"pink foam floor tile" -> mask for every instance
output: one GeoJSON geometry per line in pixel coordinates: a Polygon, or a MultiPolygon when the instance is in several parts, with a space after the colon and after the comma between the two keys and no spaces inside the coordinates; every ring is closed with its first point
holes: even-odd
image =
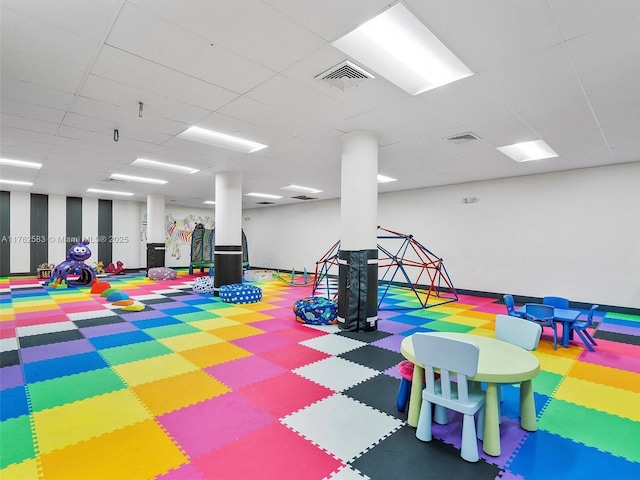
{"type": "Polygon", "coordinates": [[[279,423],[274,423],[220,449],[215,450],[195,460],[195,464],[208,478],[278,480],[288,479],[305,480],[315,480],[328,477],[344,465],[341,462],[279,423]]]}
{"type": "Polygon", "coordinates": [[[279,365],[289,370],[293,369],[328,358],[330,355],[302,345],[297,344],[293,344],[284,347],[260,353],[259,356],[271,362],[279,365]]]}
{"type": "Polygon", "coordinates": [[[250,356],[212,366],[205,369],[207,373],[233,389],[235,389],[284,373],[286,370],[282,367],[259,357],[254,356],[250,356]]]}
{"type": "Polygon", "coordinates": [[[237,393],[231,392],[161,416],[157,419],[189,456],[194,458],[221,447],[232,441],[258,429],[277,421],[276,417],[268,413],[237,393]]]}
{"type": "Polygon", "coordinates": [[[237,390],[238,393],[271,414],[279,418],[290,414],[335,393],[331,390],[290,372],[286,372],[280,375],[247,386],[237,390]]]}

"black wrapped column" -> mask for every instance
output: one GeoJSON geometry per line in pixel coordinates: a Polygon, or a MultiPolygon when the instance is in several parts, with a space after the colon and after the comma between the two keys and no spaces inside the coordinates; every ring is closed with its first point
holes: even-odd
{"type": "Polygon", "coordinates": [[[350,251],[340,250],[338,254],[339,267],[338,292],[338,325],[341,330],[348,331],[372,331],[377,330],[378,272],[378,250],[368,250],[350,251]]]}
{"type": "Polygon", "coordinates": [[[216,245],[214,252],[214,294],[218,295],[220,287],[224,285],[229,285],[238,283],[242,283],[243,278],[242,261],[243,253],[241,245],[237,246],[226,246],[216,245]]]}

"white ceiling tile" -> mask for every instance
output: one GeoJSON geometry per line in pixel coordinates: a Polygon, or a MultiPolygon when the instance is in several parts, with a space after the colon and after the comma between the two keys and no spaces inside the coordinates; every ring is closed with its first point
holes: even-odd
{"type": "Polygon", "coordinates": [[[587,94],[591,95],[625,87],[640,83],[640,15],[568,41],[566,45],[582,84],[587,94]],[[619,48],[622,44],[626,48],[619,48]]]}
{"type": "Polygon", "coordinates": [[[175,70],[106,45],[98,57],[92,71],[93,74],[141,89],[162,96],[213,111],[238,97],[237,94],[175,70]]]}
{"type": "Polygon", "coordinates": [[[520,58],[514,61],[486,70],[480,74],[487,84],[517,112],[521,112],[568,101],[577,99],[584,96],[577,78],[568,60],[565,50],[560,46],[555,46],[520,58]]]}
{"type": "Polygon", "coordinates": [[[180,71],[197,78],[237,93],[244,93],[254,88],[272,76],[274,72],[213,43],[213,39],[203,38],[158,17],[147,14],[139,8],[127,3],[123,9],[107,40],[107,44],[164,66],[180,71]]]}
{"type": "Polygon", "coordinates": [[[52,63],[81,70],[85,70],[97,52],[100,45],[98,41],[74,33],[9,9],[3,9],[1,18],[2,26],[1,32],[2,44],[2,49],[26,55],[52,63]],[[29,31],[31,35],[25,36],[23,31],[29,31]]]}
{"type": "MultiPolygon", "coordinates": [[[[632,149],[637,149],[640,142],[640,121],[636,122],[632,122],[623,124],[616,124],[615,126],[602,128],[603,133],[610,147],[615,148],[627,146],[631,146],[632,149]]],[[[640,156],[636,152],[637,160],[640,160],[640,156]]]]}
{"type": "Polygon", "coordinates": [[[640,16],[640,3],[636,0],[617,0],[613,1],[591,0],[564,0],[546,2],[564,39],[568,40],[616,23],[626,20],[635,16],[640,16]]]}
{"type": "Polygon", "coordinates": [[[597,129],[598,125],[586,99],[579,99],[539,109],[532,110],[522,113],[521,116],[541,138],[575,133],[584,130],[592,130],[597,129]]]}
{"type": "Polygon", "coordinates": [[[559,43],[560,39],[556,29],[549,21],[549,16],[543,1],[533,1],[515,2],[508,0],[479,1],[475,0],[432,0],[427,2],[420,0],[406,0],[407,4],[438,37],[469,67],[476,72],[525,56],[559,43]]]}
{"type": "Polygon", "coordinates": [[[64,111],[68,109],[73,99],[72,94],[56,90],[8,77],[2,77],[0,80],[0,87],[1,97],[21,101],[32,104],[64,111]]]}
{"type": "Polygon", "coordinates": [[[0,56],[0,66],[3,76],[22,81],[35,85],[45,87],[50,90],[59,91],[74,94],[80,86],[84,76],[83,70],[80,70],[61,66],[43,59],[11,51],[5,51],[3,44],[0,56]]]}
{"type": "Polygon", "coordinates": [[[561,156],[578,153],[582,153],[592,150],[600,150],[608,148],[601,132],[597,130],[583,131],[572,134],[545,138],[546,143],[561,156]]]}
{"type": "Polygon", "coordinates": [[[589,99],[601,126],[606,127],[613,125],[640,121],[640,83],[633,86],[596,95],[589,97],[589,99]]]}
{"type": "Polygon", "coordinates": [[[6,14],[5,9],[16,11],[44,22],[95,40],[102,40],[110,27],[115,15],[122,4],[122,0],[104,0],[88,2],[85,0],[28,1],[22,0],[2,0],[3,16],[6,14]]]}
{"type": "Polygon", "coordinates": [[[244,0],[240,2],[203,2],[199,1],[161,2],[154,0],[137,0],[133,3],[204,38],[208,39],[213,43],[276,72],[280,72],[306,55],[323,46],[326,42],[306,28],[272,7],[259,0],[244,0]],[[195,3],[199,8],[191,8],[195,3]]]}

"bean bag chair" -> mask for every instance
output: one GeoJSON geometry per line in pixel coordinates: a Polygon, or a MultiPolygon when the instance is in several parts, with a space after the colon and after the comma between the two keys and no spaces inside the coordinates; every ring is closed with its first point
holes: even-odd
{"type": "Polygon", "coordinates": [[[295,302],[293,306],[293,311],[298,322],[306,324],[321,325],[337,324],[337,306],[333,301],[323,297],[307,297],[295,302]]]}
{"type": "Polygon", "coordinates": [[[165,267],[153,267],[148,270],[148,278],[152,280],[174,280],[177,276],[177,272],[171,268],[165,267]]]}
{"type": "Polygon", "coordinates": [[[210,295],[214,294],[214,278],[207,276],[205,277],[199,277],[194,280],[192,288],[194,293],[206,295],[210,295]]]}
{"type": "Polygon", "coordinates": [[[262,291],[258,286],[243,284],[232,284],[230,285],[224,285],[220,287],[219,292],[220,299],[225,302],[230,303],[243,304],[259,302],[262,298],[262,291]]]}

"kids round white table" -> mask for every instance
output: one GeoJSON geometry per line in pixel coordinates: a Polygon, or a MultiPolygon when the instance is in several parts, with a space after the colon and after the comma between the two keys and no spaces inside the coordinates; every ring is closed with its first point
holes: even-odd
{"type": "MultiPolygon", "coordinates": [[[[499,456],[501,452],[499,423],[498,384],[520,383],[520,409],[521,427],[528,431],[537,431],[537,425],[532,380],[541,371],[538,359],[530,352],[512,344],[494,338],[462,333],[444,332],[430,332],[431,334],[469,342],[479,346],[479,357],[477,374],[468,380],[486,382],[486,397],[483,451],[492,456],[499,456]]],[[[408,423],[412,426],[417,426],[422,400],[422,382],[424,369],[422,365],[416,363],[411,335],[401,342],[401,353],[408,360],[415,364],[412,383],[408,414],[408,423]]]]}

